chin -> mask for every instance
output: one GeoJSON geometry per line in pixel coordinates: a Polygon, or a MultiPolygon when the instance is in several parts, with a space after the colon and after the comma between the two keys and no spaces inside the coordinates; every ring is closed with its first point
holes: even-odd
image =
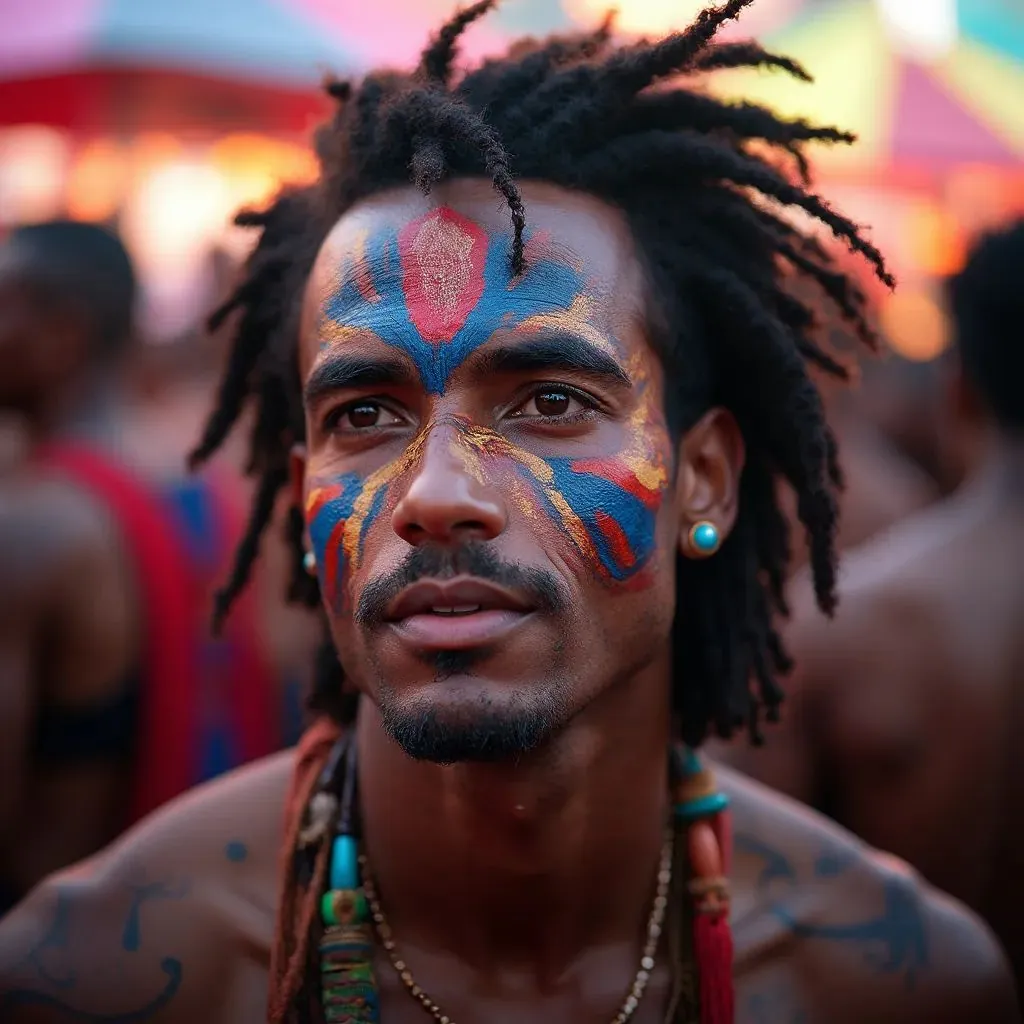
{"type": "Polygon", "coordinates": [[[500,761],[519,757],[540,747],[561,729],[574,714],[562,685],[552,681],[512,690],[507,683],[496,684],[477,677],[452,675],[424,686],[396,690],[385,684],[380,687],[377,700],[384,729],[410,758],[441,764],[500,761]]]}

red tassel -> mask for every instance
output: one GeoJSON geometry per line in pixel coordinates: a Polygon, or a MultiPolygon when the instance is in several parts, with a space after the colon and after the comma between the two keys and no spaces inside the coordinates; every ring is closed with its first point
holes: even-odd
{"type": "Polygon", "coordinates": [[[729,813],[723,812],[709,820],[694,822],[690,827],[689,841],[694,905],[694,953],[698,979],[701,1024],[734,1024],[735,1002],[732,972],[733,960],[733,945],[729,921],[729,899],[726,879],[731,849],[729,813]]]}
{"type": "Polygon", "coordinates": [[[734,1024],[735,1005],[732,973],[733,945],[727,910],[719,913],[696,911],[694,927],[694,951],[698,976],[698,985],[701,1024],[734,1024]]]}

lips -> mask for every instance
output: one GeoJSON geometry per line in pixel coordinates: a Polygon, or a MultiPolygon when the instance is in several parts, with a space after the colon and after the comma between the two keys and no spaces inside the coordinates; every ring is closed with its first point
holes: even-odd
{"type": "Polygon", "coordinates": [[[404,639],[420,648],[442,650],[462,649],[494,643],[523,622],[536,608],[514,593],[479,579],[457,578],[452,580],[422,580],[404,589],[386,610],[385,620],[404,639]]]}

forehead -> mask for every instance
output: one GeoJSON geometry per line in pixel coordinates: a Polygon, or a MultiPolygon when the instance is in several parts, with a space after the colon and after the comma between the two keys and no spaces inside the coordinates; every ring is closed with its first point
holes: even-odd
{"type": "Polygon", "coordinates": [[[643,275],[622,213],[592,197],[542,183],[524,182],[520,186],[526,208],[526,277],[522,285],[513,285],[509,259],[511,232],[509,211],[488,180],[464,179],[444,183],[426,197],[411,187],[394,190],[361,202],[339,220],[321,247],[304,298],[299,362],[304,372],[314,362],[323,339],[318,329],[326,314],[334,320],[342,303],[345,322],[371,331],[390,317],[390,304],[397,296],[410,306],[408,276],[403,280],[403,266],[411,259],[428,272],[420,276],[430,294],[425,316],[416,325],[425,338],[433,331],[440,335],[457,324],[461,306],[475,305],[474,315],[485,329],[497,330],[523,303],[561,307],[568,303],[572,291],[586,294],[592,318],[620,337],[643,321],[643,275]],[[481,303],[468,280],[479,269],[487,283],[485,301],[481,303]],[[446,306],[449,325],[444,314],[433,315],[446,306]]]}

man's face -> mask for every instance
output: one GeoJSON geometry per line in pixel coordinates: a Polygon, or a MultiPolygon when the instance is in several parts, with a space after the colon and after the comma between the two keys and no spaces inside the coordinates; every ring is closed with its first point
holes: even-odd
{"type": "Polygon", "coordinates": [[[404,188],[363,203],[340,219],[321,250],[305,297],[299,367],[305,390],[307,445],[301,476],[307,526],[331,628],[347,677],[378,704],[387,728],[410,755],[443,762],[507,757],[540,744],[609,688],[668,658],[680,521],[675,492],[675,450],[665,423],[662,368],[646,337],[641,272],[622,218],[598,201],[539,184],[523,187],[529,221],[524,276],[511,277],[509,219],[485,181],[457,181],[425,198],[404,188]]]}

